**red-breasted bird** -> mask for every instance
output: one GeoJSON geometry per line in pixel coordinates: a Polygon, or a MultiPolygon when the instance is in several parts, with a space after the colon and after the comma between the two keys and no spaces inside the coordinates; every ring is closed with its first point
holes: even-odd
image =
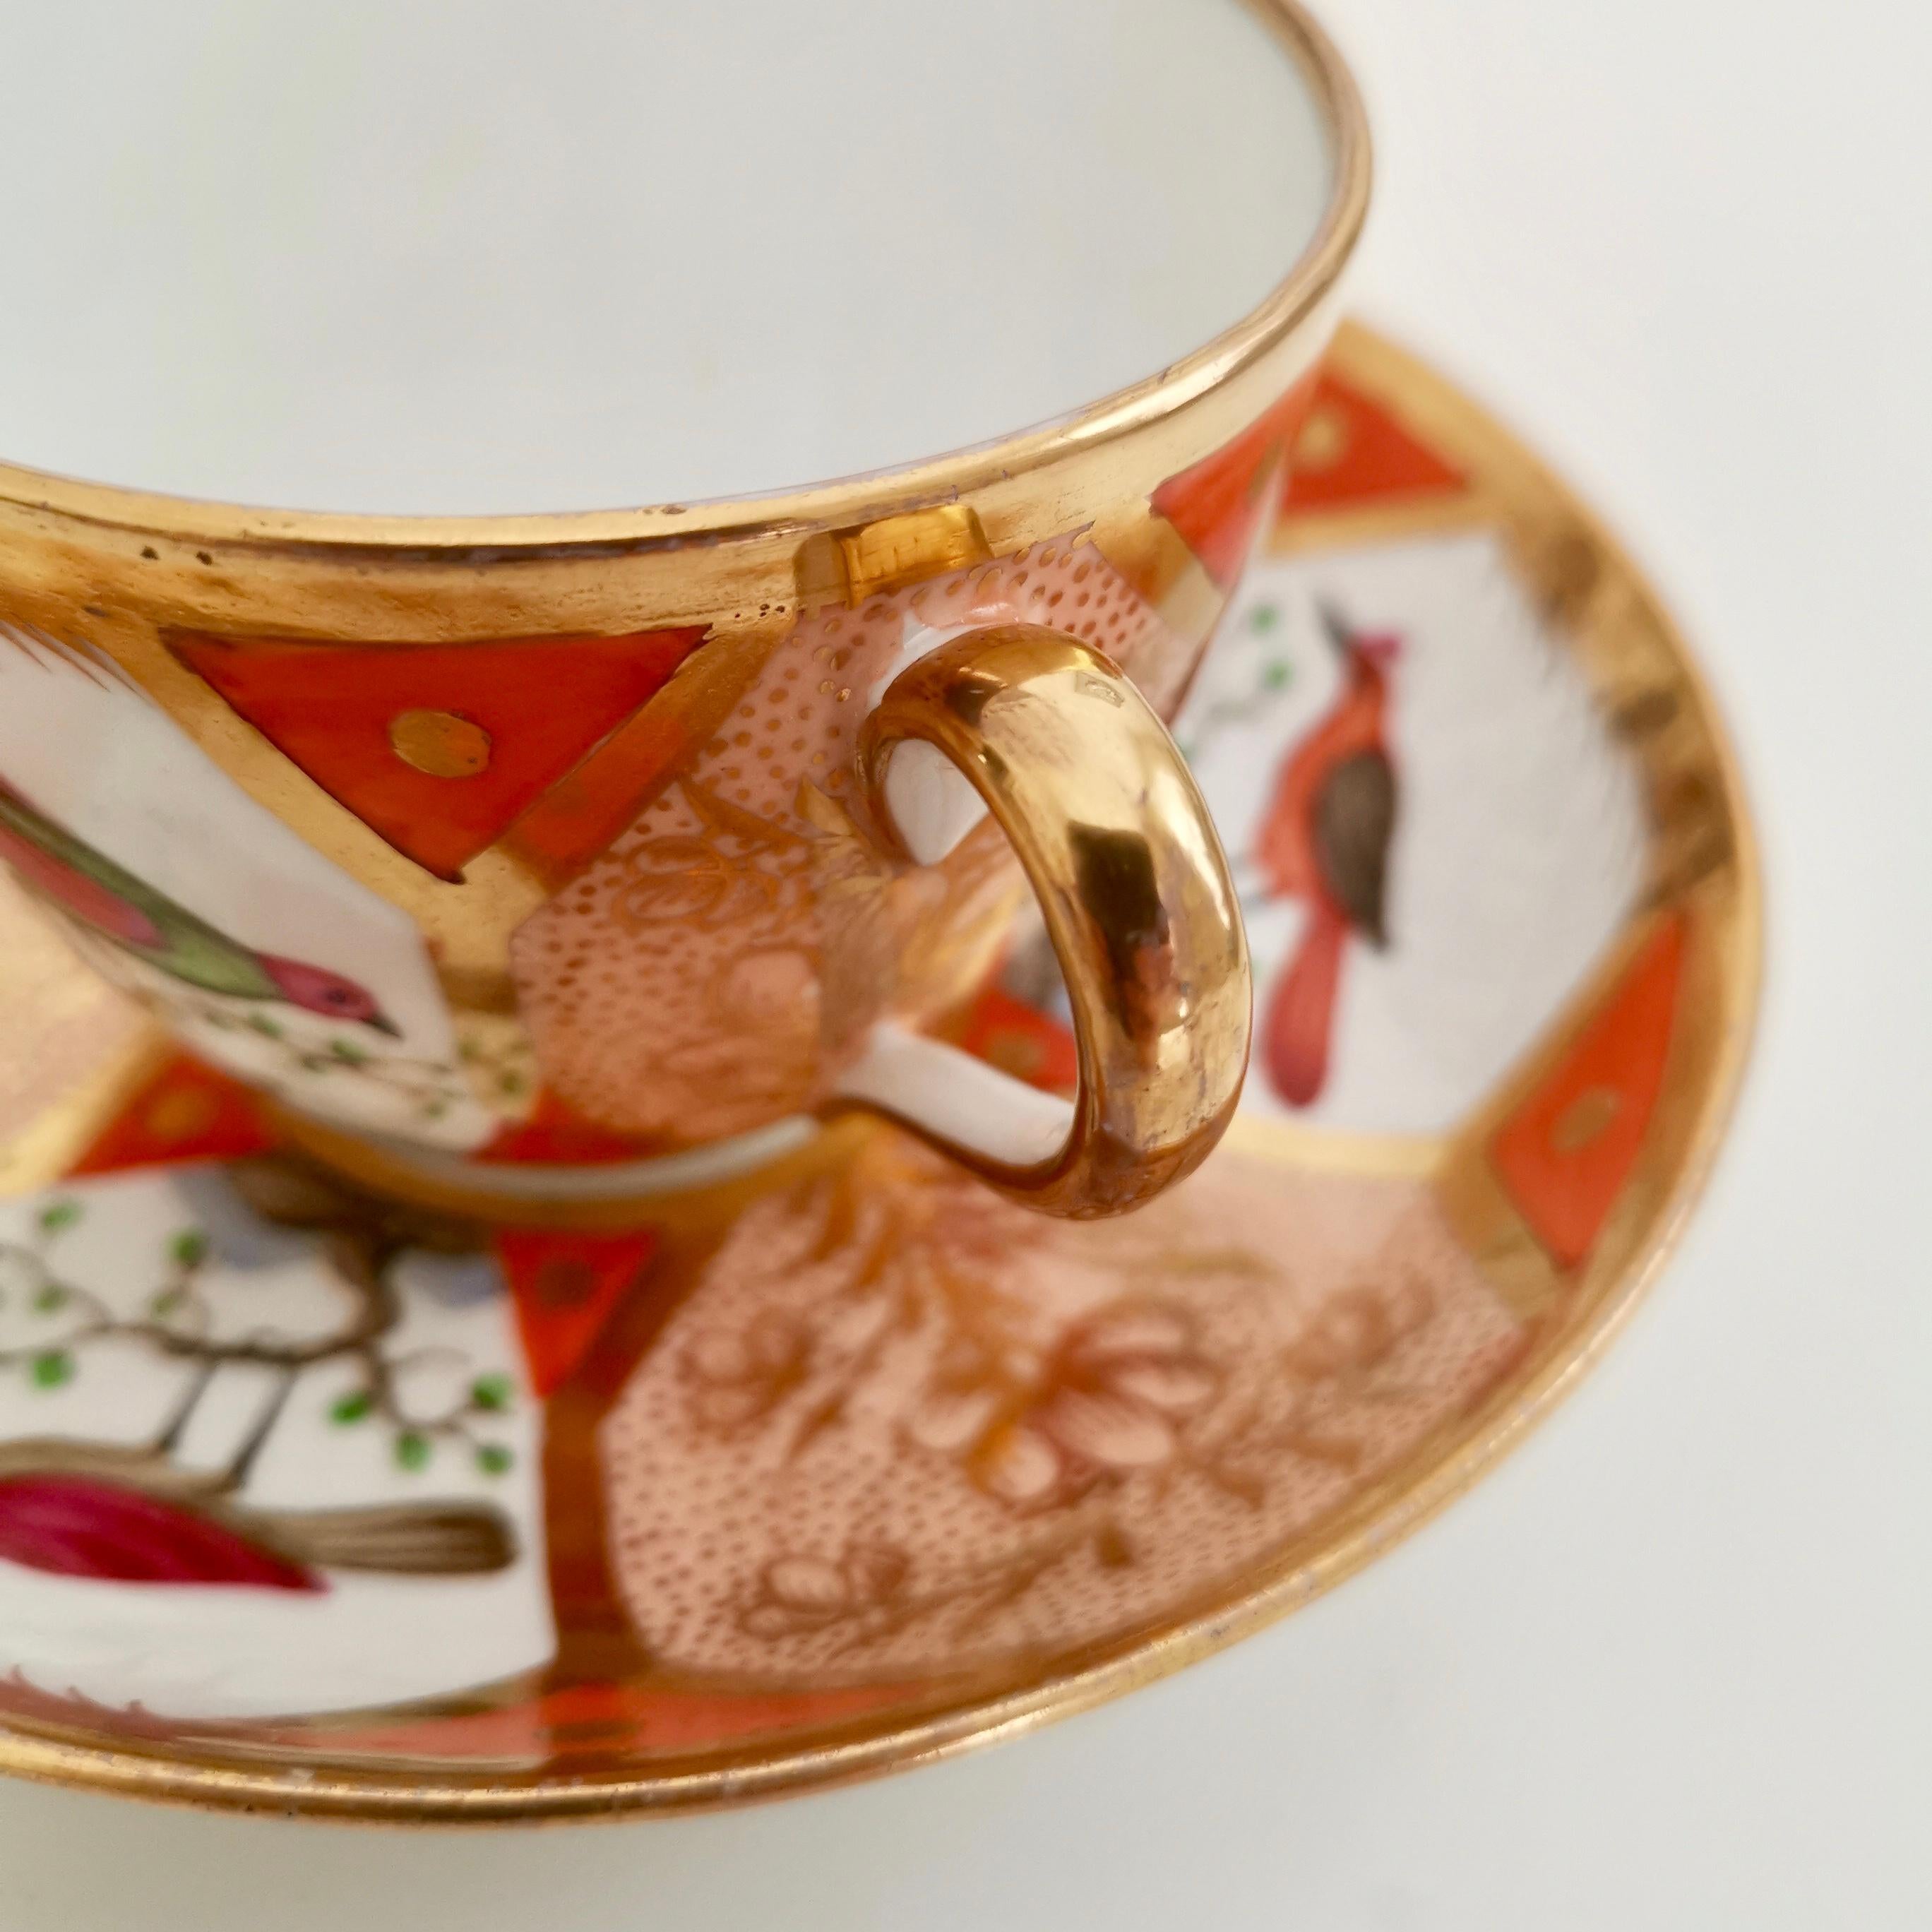
{"type": "Polygon", "coordinates": [[[1327,1079],[1334,1017],[1345,946],[1352,934],[1381,950],[1389,944],[1385,903],[1389,853],[1398,814],[1398,785],[1385,735],[1390,673],[1402,650],[1396,635],[1358,634],[1333,609],[1322,608],[1322,628],[1343,663],[1343,686],[1328,712],[1296,746],[1282,765],[1256,844],[1255,858],[1270,896],[1302,897],[1310,914],[1295,956],[1273,987],[1263,1027],[1263,1058],[1274,1089],[1292,1106],[1307,1106],[1318,1097],[1327,1079]]]}
{"type": "Polygon", "coordinates": [[[393,1036],[400,1030],[383,1014],[374,996],[355,981],[323,967],[251,950],[180,906],[49,819],[23,796],[0,781],[0,855],[26,888],[122,952],[190,986],[242,999],[289,1004],[327,1018],[358,1022],[393,1036]]]}

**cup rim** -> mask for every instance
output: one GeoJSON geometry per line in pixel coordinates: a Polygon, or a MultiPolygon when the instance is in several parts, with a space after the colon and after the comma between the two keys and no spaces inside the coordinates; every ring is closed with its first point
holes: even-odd
{"type": "Polygon", "coordinates": [[[0,506],[108,529],[194,542],[310,550],[562,554],[682,547],[873,520],[916,502],[956,501],[989,482],[1014,481],[1166,422],[1187,406],[1225,386],[1298,332],[1331,296],[1361,231],[1369,203],[1372,167],[1371,137],[1360,92],[1337,48],[1298,0],[1241,0],[1298,65],[1323,129],[1331,166],[1328,201],[1312,237],[1261,302],[1204,344],[1157,374],[1028,428],[904,464],[756,496],[592,511],[448,515],[280,509],[141,490],[0,460],[0,506]]]}

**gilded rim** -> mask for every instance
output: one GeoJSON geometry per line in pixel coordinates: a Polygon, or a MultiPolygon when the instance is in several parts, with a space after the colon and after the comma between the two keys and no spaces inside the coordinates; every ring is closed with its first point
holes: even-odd
{"type": "Polygon", "coordinates": [[[462,556],[466,560],[610,556],[800,534],[814,528],[862,523],[917,505],[951,501],[993,483],[1018,478],[1160,425],[1237,379],[1302,331],[1332,296],[1366,215],[1372,169],[1369,129],[1357,87],[1332,42],[1294,0],[1244,0],[1302,70],[1326,129],[1332,169],[1328,203],[1312,242],[1262,304],[1199,350],[1158,374],[1047,423],[988,442],[893,468],[760,497],[587,512],[444,518],[280,511],[144,492],[0,462],[0,504],[109,532],[313,554],[375,551],[462,556]]]}
{"type": "MultiPolygon", "coordinates": [[[[324,1778],[304,1768],[257,1770],[0,1731],[0,1771],[53,1783],[218,1808],[402,1823],[482,1823],[598,1819],[718,1807],[848,1781],[934,1761],[1093,1707],[1214,1654],[1311,1601],[1400,1543],[1474,1484],[1568,1395],[1613,1340],[1672,1253],[1712,1170],[1740,1088],[1755,1023],[1761,967],[1762,892],[1748,797],[1712,695],[1679,632],[1621,545],[1569,489],[1478,407],[1424,367],[1364,330],[1347,332],[1347,360],[1373,366],[1390,388],[1426,399],[1434,412],[1514,472],[1520,488],[1560,510],[1597,544],[1640,622],[1666,646],[1695,703],[1701,732],[1718,771],[1734,853],[1714,1008],[1724,1023],[1678,1163],[1621,1274],[1532,1371],[1504,1388],[1448,1442],[1427,1442],[1324,1526],[1313,1556],[1243,1580],[1227,1596],[1150,1636],[1126,1636],[1094,1647],[1105,1654],[1029,1688],[966,1701],[878,1736],[715,1758],[700,1768],[622,1778],[430,1783],[403,1771],[324,1778]]],[[[1280,1154],[1292,1145],[1264,1125],[1236,1122],[1228,1142],[1280,1154]]]]}

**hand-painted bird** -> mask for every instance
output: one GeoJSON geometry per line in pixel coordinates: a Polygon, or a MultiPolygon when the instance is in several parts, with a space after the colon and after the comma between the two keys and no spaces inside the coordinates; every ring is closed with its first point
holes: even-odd
{"type": "Polygon", "coordinates": [[[178,905],[47,818],[21,795],[0,781],[0,854],[25,886],[118,950],[184,983],[217,994],[249,1000],[286,1003],[328,1018],[358,1022],[394,1037],[400,1031],[365,988],[346,976],[312,964],[252,951],[178,905]]]}
{"type": "Polygon", "coordinates": [[[484,1502],[459,1501],[299,1509],[258,1508],[238,1502],[221,1474],[183,1469],[160,1450],[52,1438],[19,1439],[0,1445],[0,1558],[50,1574],[137,1583],[223,1585],[315,1593],[327,1587],[319,1571],[331,1568],[420,1576],[476,1575],[501,1570],[515,1560],[516,1539],[502,1512],[484,1502]]]}
{"type": "Polygon", "coordinates": [[[1387,946],[1386,896],[1388,856],[1397,814],[1398,788],[1385,737],[1389,674],[1402,648],[1394,634],[1357,634],[1337,614],[1324,607],[1320,613],[1324,632],[1343,662],[1343,688],[1328,712],[1298,744],[1282,765],[1256,844],[1256,858],[1271,895],[1300,896],[1310,913],[1298,952],[1273,988],[1264,1025],[1264,1058],[1272,1086],[1291,1106],[1308,1106],[1325,1084],[1344,944],[1352,932],[1379,950],[1387,946]]]}
{"type": "Polygon", "coordinates": [[[518,1540],[507,1518],[493,1505],[471,1499],[301,1509],[250,1504],[241,1493],[296,1384],[298,1372],[284,1368],[280,1382],[224,1468],[187,1468],[176,1460],[177,1449],[219,1366],[206,1360],[156,1436],[146,1444],[121,1444],[68,1437],[21,1438],[0,1443],[0,1559],[58,1575],[138,1583],[224,1585],[307,1592],[326,1589],[320,1570],[334,1568],[425,1576],[490,1574],[515,1561],[518,1540]]]}

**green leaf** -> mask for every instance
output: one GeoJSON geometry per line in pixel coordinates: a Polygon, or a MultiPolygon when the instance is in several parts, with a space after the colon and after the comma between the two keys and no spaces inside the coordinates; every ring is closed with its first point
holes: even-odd
{"type": "Polygon", "coordinates": [[[374,1405],[373,1394],[365,1388],[340,1396],[332,1404],[328,1412],[329,1419],[333,1424],[344,1426],[359,1422],[369,1416],[374,1405]]]}
{"type": "Polygon", "coordinates": [[[354,1042],[338,1036],[330,1040],[328,1051],[335,1059],[352,1066],[358,1066],[366,1063],[370,1056],[364,1048],[354,1042]]]}
{"type": "Polygon", "coordinates": [[[81,1220],[82,1210],[80,1203],[69,1199],[61,1199],[49,1202],[40,1209],[38,1219],[40,1228],[44,1234],[56,1234],[81,1220]]]}
{"type": "Polygon", "coordinates": [[[487,1442],[477,1447],[475,1459],[477,1468],[483,1473],[494,1476],[504,1474],[512,1467],[514,1459],[512,1452],[504,1445],[487,1442]]]}
{"type": "Polygon", "coordinates": [[[152,1298],[149,1304],[150,1313],[158,1317],[164,1317],[176,1312],[186,1303],[188,1298],[184,1291],[178,1286],[160,1290],[152,1298]]]}
{"type": "Polygon", "coordinates": [[[431,1446],[429,1438],[418,1430],[408,1430],[399,1435],[395,1442],[394,1452],[396,1462],[403,1468],[414,1472],[425,1468],[430,1460],[431,1446]]]}
{"type": "Polygon", "coordinates": [[[284,1036],[284,1030],[280,1023],[267,1014],[252,1012],[247,1016],[246,1024],[249,1028],[270,1039],[280,1040],[284,1036]]]}
{"type": "Polygon", "coordinates": [[[73,1356],[65,1350],[49,1350],[34,1355],[29,1365],[29,1375],[34,1385],[43,1389],[56,1388],[70,1380],[76,1371],[73,1356]]]}
{"type": "Polygon", "coordinates": [[[489,1412],[500,1412],[509,1408],[513,1393],[513,1384],[508,1376],[499,1372],[478,1376],[471,1384],[469,1399],[474,1407],[489,1412]]]}
{"type": "Polygon", "coordinates": [[[70,1292],[65,1286],[57,1282],[48,1282],[39,1288],[33,1298],[32,1306],[35,1311],[44,1314],[58,1312],[70,1300],[70,1292]]]}
{"type": "Polygon", "coordinates": [[[1292,675],[1292,665],[1286,659],[1272,659],[1264,667],[1262,680],[1264,688],[1272,691],[1282,689],[1290,682],[1292,675]]]}
{"type": "Polygon", "coordinates": [[[1280,622],[1281,614],[1279,606],[1263,602],[1256,605],[1249,613],[1248,620],[1250,628],[1258,633],[1265,633],[1274,629],[1280,622]]]}
{"type": "Polygon", "coordinates": [[[179,1231],[170,1238],[168,1251],[172,1261],[184,1269],[199,1267],[207,1258],[210,1243],[206,1232],[195,1228],[179,1231]]]}

